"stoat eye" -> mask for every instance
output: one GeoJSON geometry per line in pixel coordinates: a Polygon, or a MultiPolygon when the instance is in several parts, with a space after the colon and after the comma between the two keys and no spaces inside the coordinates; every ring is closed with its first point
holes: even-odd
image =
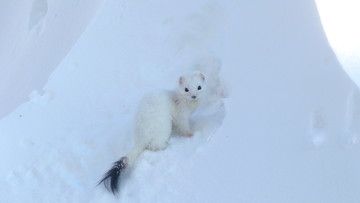
{"type": "Polygon", "coordinates": [[[185,92],[189,92],[189,89],[187,88],[185,88],[185,92]]]}
{"type": "Polygon", "coordinates": [[[202,89],[201,86],[197,86],[199,87],[196,89],[201,90],[202,89]]]}

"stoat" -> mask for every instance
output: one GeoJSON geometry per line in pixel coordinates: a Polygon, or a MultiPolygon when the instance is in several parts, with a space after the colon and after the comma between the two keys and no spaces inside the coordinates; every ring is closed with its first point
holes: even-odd
{"type": "Polygon", "coordinates": [[[133,165],[135,161],[142,152],[147,149],[156,151],[157,150],[162,150],[166,148],[172,131],[174,129],[181,135],[189,137],[193,135],[190,128],[190,117],[197,108],[206,88],[205,77],[201,72],[194,71],[179,78],[177,90],[171,91],[160,90],[146,95],[139,104],[134,123],[134,133],[135,145],[129,154],[121,158],[113,164],[112,168],[108,171],[100,181],[99,184],[103,183],[107,189],[115,194],[118,192],[118,186],[120,175],[126,168],[133,165]]]}

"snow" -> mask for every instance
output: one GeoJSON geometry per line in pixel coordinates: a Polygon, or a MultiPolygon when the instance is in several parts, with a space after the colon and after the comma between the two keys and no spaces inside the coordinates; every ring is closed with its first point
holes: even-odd
{"type": "Polygon", "coordinates": [[[1,101],[0,118],[4,117],[20,104],[28,100],[28,95],[35,89],[40,90],[47,82],[48,77],[70,50],[82,33],[95,14],[101,0],[80,0],[78,1],[66,0],[59,2],[48,2],[48,0],[38,0],[28,1],[20,3],[15,1],[6,0],[1,2],[0,15],[0,23],[1,27],[0,38],[0,98],[8,98],[1,101]]]}
{"type": "Polygon", "coordinates": [[[345,70],[358,86],[360,86],[360,40],[358,36],[360,35],[360,29],[357,25],[358,20],[360,16],[358,12],[360,8],[360,2],[356,0],[333,0],[329,1],[323,0],[316,0],[319,12],[324,29],[325,30],[330,44],[333,48],[338,58],[342,65],[345,70]]]}
{"type": "MultiPolygon", "coordinates": [[[[82,5],[73,8],[75,0],[58,2],[34,0],[33,5],[26,3],[16,6],[8,1],[4,3],[18,15],[30,8],[37,8],[36,14],[22,17],[28,30],[13,35],[0,33],[0,42],[7,42],[0,52],[2,72],[7,73],[0,93],[5,100],[0,112],[12,112],[0,120],[0,158],[3,162],[0,172],[0,202],[6,202],[317,202],[359,202],[359,176],[360,97],[358,88],[343,70],[326,39],[314,1],[310,0],[289,1],[281,0],[236,1],[186,0],[176,3],[163,0],[155,1],[146,0],[120,1],[114,0],[92,1],[85,10],[83,1],[75,1],[82,5]],[[216,67],[219,63],[221,62],[220,78],[222,83],[214,92],[229,97],[222,102],[214,98],[193,118],[195,135],[189,139],[174,135],[167,150],[153,152],[147,151],[140,157],[136,165],[123,177],[119,195],[115,196],[96,184],[112,163],[128,152],[132,146],[132,120],[139,100],[146,93],[158,88],[171,89],[176,87],[179,75],[191,69],[200,67],[212,77],[211,81],[216,85],[218,70],[205,67],[216,67]],[[69,14],[61,23],[54,23],[47,13],[56,9],[59,16],[69,14]],[[5,52],[15,46],[22,47],[23,51],[5,52]],[[25,72],[24,63],[37,71],[25,72]],[[12,85],[19,91],[7,92],[12,85]],[[42,30],[33,37],[34,28],[42,30]],[[74,22],[77,16],[84,20],[74,22]],[[27,79],[18,81],[17,76],[27,79]],[[20,40],[27,37],[28,43],[20,40]]],[[[1,20],[3,27],[11,25],[1,20]]]]}

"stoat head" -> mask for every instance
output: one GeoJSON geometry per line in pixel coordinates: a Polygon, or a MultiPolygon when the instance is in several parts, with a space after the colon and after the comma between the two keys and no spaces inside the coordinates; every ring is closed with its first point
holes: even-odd
{"type": "Polygon", "coordinates": [[[179,80],[179,86],[177,92],[181,95],[187,99],[191,101],[196,101],[201,98],[206,88],[205,77],[201,72],[195,71],[180,77],[179,80]]]}

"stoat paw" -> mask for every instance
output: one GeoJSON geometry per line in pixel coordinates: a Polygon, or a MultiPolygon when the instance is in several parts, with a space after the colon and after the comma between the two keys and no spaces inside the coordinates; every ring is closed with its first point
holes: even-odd
{"type": "Polygon", "coordinates": [[[193,135],[193,133],[189,132],[188,133],[184,133],[183,136],[188,137],[192,137],[193,135]]]}

